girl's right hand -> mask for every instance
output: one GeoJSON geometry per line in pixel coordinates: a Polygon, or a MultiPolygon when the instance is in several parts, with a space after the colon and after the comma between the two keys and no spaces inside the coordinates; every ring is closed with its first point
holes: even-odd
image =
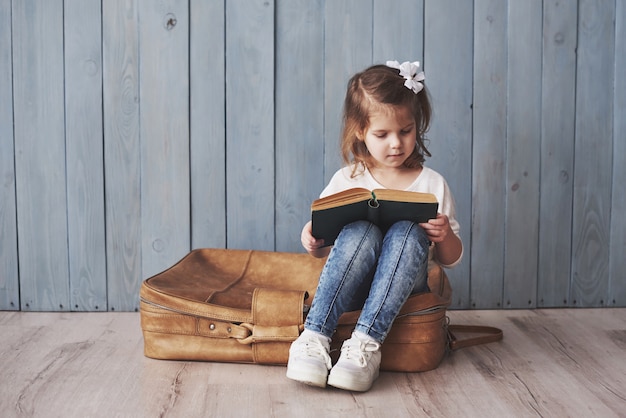
{"type": "Polygon", "coordinates": [[[301,233],[301,243],[308,253],[315,257],[321,258],[326,256],[329,252],[329,248],[323,247],[324,243],[324,239],[316,239],[312,234],[312,222],[308,221],[304,226],[301,233]]]}

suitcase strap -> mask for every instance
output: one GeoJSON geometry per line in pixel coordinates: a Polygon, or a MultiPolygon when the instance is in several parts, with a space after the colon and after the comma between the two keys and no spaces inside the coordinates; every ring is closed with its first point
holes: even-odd
{"type": "Polygon", "coordinates": [[[300,291],[258,288],[254,292],[252,302],[252,323],[243,323],[239,326],[246,328],[250,333],[244,338],[238,339],[239,343],[246,344],[269,342],[290,342],[296,339],[303,329],[304,313],[303,315],[304,301],[307,296],[307,291],[300,291]]]}
{"type": "Polygon", "coordinates": [[[242,323],[241,326],[249,329],[249,335],[245,338],[237,340],[241,343],[251,345],[253,358],[255,363],[270,364],[285,364],[288,360],[290,343],[297,338],[304,327],[304,301],[308,296],[306,291],[295,291],[257,288],[254,292],[252,303],[252,313],[253,323],[242,323]]]}
{"type": "Polygon", "coordinates": [[[502,340],[503,336],[503,331],[498,328],[488,326],[468,325],[448,325],[449,348],[452,351],[463,348],[502,340]],[[458,339],[455,334],[481,334],[473,337],[458,339]]]}

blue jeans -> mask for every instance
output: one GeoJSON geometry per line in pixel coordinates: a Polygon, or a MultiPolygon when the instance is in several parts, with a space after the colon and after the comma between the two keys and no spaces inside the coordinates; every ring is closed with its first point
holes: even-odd
{"type": "Polygon", "coordinates": [[[354,330],[362,332],[382,343],[386,337],[396,316],[407,299],[411,294],[427,290],[427,275],[429,240],[424,230],[415,223],[408,221],[400,221],[390,227],[384,235],[376,225],[366,221],[359,221],[345,226],[337,238],[322,272],[311,308],[305,322],[305,328],[331,337],[342,313],[363,308],[354,330]]]}

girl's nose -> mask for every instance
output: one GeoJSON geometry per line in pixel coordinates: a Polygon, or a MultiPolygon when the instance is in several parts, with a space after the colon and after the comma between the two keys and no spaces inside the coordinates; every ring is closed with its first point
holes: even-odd
{"type": "Polygon", "coordinates": [[[392,148],[398,148],[401,146],[401,142],[399,136],[396,134],[391,134],[390,137],[390,144],[392,148]]]}

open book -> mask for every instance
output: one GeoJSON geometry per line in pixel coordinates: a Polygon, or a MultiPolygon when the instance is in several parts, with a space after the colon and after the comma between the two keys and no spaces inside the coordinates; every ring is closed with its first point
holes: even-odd
{"type": "Polygon", "coordinates": [[[352,188],[314,201],[311,206],[312,216],[312,233],[315,238],[323,238],[325,246],[332,245],[343,227],[352,222],[360,220],[367,220],[379,226],[383,231],[400,220],[408,220],[418,223],[426,222],[430,219],[437,217],[438,203],[434,194],[387,189],[378,189],[371,191],[364,188],[352,188]]]}

